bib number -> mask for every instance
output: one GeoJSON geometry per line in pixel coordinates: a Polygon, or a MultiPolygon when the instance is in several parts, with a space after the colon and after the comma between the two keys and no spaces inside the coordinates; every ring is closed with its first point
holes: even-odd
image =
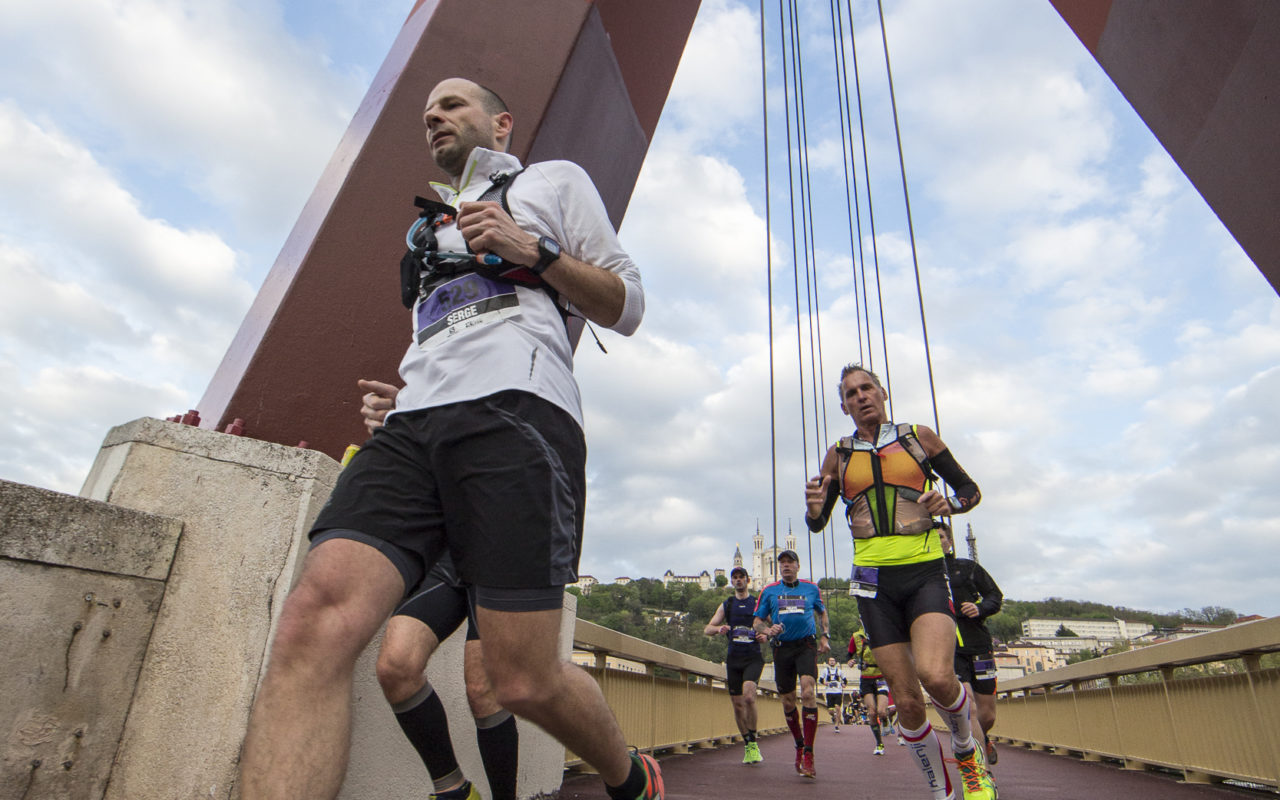
{"type": "Polygon", "coordinates": [[[756,640],[755,632],[752,628],[740,626],[734,626],[730,632],[730,637],[732,642],[745,644],[754,643],[756,640]]]}
{"type": "Polygon", "coordinates": [[[849,592],[850,596],[872,599],[876,597],[878,592],[878,567],[855,566],[851,580],[849,592]]]}
{"type": "Polygon", "coordinates": [[[805,598],[798,596],[781,596],[778,600],[778,612],[779,616],[793,614],[801,614],[805,612],[805,598]]]}
{"type": "Polygon", "coordinates": [[[997,678],[997,671],[994,659],[973,659],[973,668],[975,680],[991,680],[997,678]]]}
{"type": "Polygon", "coordinates": [[[519,302],[514,285],[489,278],[474,272],[461,275],[434,287],[427,297],[418,301],[415,307],[415,341],[421,349],[433,349],[462,333],[495,323],[520,313],[519,302]]]}

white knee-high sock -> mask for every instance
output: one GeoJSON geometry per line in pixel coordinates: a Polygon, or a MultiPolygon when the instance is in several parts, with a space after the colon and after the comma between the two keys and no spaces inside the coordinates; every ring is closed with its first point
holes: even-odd
{"type": "Polygon", "coordinates": [[[942,749],[939,740],[927,720],[921,729],[909,730],[899,723],[898,728],[899,734],[906,740],[909,752],[913,757],[925,778],[934,800],[953,800],[953,789],[943,759],[942,749]]]}

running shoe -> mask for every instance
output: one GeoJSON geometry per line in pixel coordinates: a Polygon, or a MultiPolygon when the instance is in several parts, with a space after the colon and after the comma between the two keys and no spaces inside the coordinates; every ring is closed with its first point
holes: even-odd
{"type": "Polygon", "coordinates": [[[954,762],[959,770],[964,800],[997,800],[998,794],[995,784],[986,767],[986,760],[982,748],[975,746],[973,750],[965,754],[956,754],[954,762]]]}
{"type": "Polygon", "coordinates": [[[645,786],[643,791],[637,796],[635,800],[664,800],[664,785],[660,768],[655,759],[646,754],[638,754],[632,753],[631,758],[641,767],[645,775],[645,786]]]}
{"type": "Polygon", "coordinates": [[[795,763],[795,768],[796,772],[803,775],[804,771],[802,766],[803,750],[803,746],[799,746],[796,748],[795,763]]]}
{"type": "Polygon", "coordinates": [[[801,763],[801,774],[809,778],[816,778],[816,772],[814,764],[814,756],[812,751],[806,750],[803,753],[801,763]]]}
{"type": "Polygon", "coordinates": [[[839,725],[837,723],[834,727],[834,732],[839,733],[840,731],[839,725]]]}
{"type": "Polygon", "coordinates": [[[885,750],[883,744],[877,744],[873,752],[874,755],[879,756],[884,756],[885,750]]]}
{"type": "MultiPolygon", "coordinates": [[[[468,790],[466,794],[461,796],[459,800],[482,800],[482,797],[474,785],[475,784],[467,783],[466,787],[468,790]]],[[[458,787],[458,789],[452,790],[445,795],[433,794],[429,795],[430,800],[436,800],[441,797],[454,798],[456,794],[462,787],[458,787]]]]}
{"type": "Polygon", "coordinates": [[[988,739],[986,745],[987,762],[991,765],[996,765],[998,761],[998,755],[996,746],[993,740],[988,739]]]}
{"type": "Polygon", "coordinates": [[[763,757],[761,753],[757,742],[747,742],[745,746],[745,751],[742,763],[747,765],[759,763],[763,761],[763,757]]]}
{"type": "Polygon", "coordinates": [[[899,746],[906,746],[906,743],[904,739],[900,737],[898,737],[897,742],[899,746]]]}

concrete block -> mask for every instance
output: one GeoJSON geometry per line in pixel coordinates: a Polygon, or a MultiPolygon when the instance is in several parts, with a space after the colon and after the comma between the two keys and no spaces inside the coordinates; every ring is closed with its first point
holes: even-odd
{"type": "Polygon", "coordinates": [[[163,591],[160,581],[0,559],[0,676],[0,735],[4,735],[0,779],[0,798],[69,798],[97,800],[103,796],[163,591]]]}
{"type": "Polygon", "coordinates": [[[273,623],[305,549],[305,533],[329,493],[340,467],[324,454],[152,419],[141,419],[111,430],[82,490],[82,495],[122,507],[182,518],[184,527],[108,789],[108,800],[134,800],[179,797],[226,798],[234,796],[238,758],[250,708],[263,668],[273,623]]]}
{"type": "Polygon", "coordinates": [[[108,504],[0,480],[0,557],[161,580],[167,577],[182,525],[179,520],[117,507],[108,504]]]}

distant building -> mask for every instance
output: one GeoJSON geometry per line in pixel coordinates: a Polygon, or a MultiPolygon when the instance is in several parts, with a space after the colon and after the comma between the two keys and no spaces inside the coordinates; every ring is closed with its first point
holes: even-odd
{"type": "MultiPolygon", "coordinates": [[[[751,589],[758,590],[778,579],[777,562],[777,556],[783,550],[797,550],[797,539],[793,532],[789,529],[782,548],[764,546],[764,538],[757,524],[756,532],[753,538],[753,545],[752,564],[750,571],[752,578],[751,589]]],[[[735,566],[740,556],[740,551],[735,554],[735,566]]]]}
{"type": "Polygon", "coordinates": [[[1099,653],[1115,645],[1117,641],[1124,641],[1113,639],[1102,639],[1095,637],[1050,637],[1024,637],[1018,642],[1040,647],[1044,647],[1063,655],[1067,655],[1082,651],[1090,651],[1099,653]]]}
{"type": "Polygon", "coordinates": [[[613,583],[617,585],[626,585],[632,582],[634,580],[630,577],[626,576],[621,576],[616,578],[613,583]]]}
{"type": "Polygon", "coordinates": [[[1021,667],[1024,674],[1038,673],[1061,667],[1066,665],[1066,658],[1059,652],[1046,646],[1028,642],[1021,641],[1008,645],[1000,656],[997,663],[1007,669],[1014,666],[1021,667]]]}
{"type": "Polygon", "coordinates": [[[1123,620],[1118,618],[1110,620],[1088,619],[1043,618],[1031,618],[1021,623],[1023,638],[1038,639],[1055,637],[1059,630],[1065,627],[1078,637],[1114,641],[1118,640],[1131,641],[1152,631],[1154,627],[1147,623],[1123,620]]]}
{"type": "Polygon", "coordinates": [[[672,583],[690,583],[698,585],[704,590],[711,588],[714,584],[710,574],[706,569],[697,575],[676,575],[672,570],[668,569],[661,578],[664,588],[666,588],[672,583]]]}
{"type": "Polygon", "coordinates": [[[593,587],[598,583],[597,579],[589,575],[582,575],[578,580],[570,585],[578,588],[583,595],[589,595],[593,587]]]}

